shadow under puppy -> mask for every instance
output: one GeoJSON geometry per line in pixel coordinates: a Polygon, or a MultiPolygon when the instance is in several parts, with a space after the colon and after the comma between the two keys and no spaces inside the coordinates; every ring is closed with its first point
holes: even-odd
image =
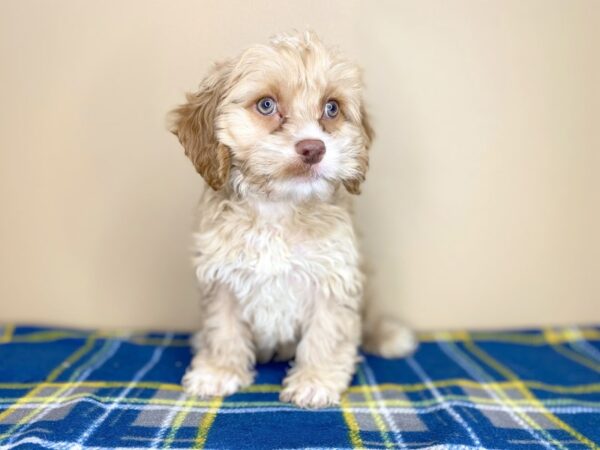
{"type": "Polygon", "coordinates": [[[325,45],[311,32],[274,37],[268,45],[254,45],[236,58],[215,65],[196,92],[187,96],[187,102],[171,113],[171,131],[177,135],[188,156],[211,189],[206,189],[200,201],[198,222],[194,238],[194,265],[201,292],[203,317],[200,332],[194,336],[195,356],[182,381],[187,393],[203,397],[229,395],[253,382],[255,361],[295,359],[283,383],[280,399],[304,407],[324,407],[338,403],[354,372],[362,331],[365,349],[387,356],[401,356],[415,349],[415,341],[411,332],[393,320],[377,318],[363,302],[364,277],[350,210],[352,194],[358,194],[368,167],[368,151],[374,136],[361,98],[362,80],[359,68],[325,45]]]}

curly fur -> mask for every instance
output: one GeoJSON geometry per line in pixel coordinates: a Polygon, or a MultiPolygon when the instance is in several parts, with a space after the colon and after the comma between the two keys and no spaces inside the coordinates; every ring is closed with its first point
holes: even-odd
{"type": "MultiPolygon", "coordinates": [[[[300,35],[279,35],[268,44],[251,47],[238,57],[216,65],[194,94],[187,95],[188,102],[172,112],[172,128],[194,165],[210,187],[200,199],[198,224],[194,236],[194,266],[202,292],[203,322],[195,341],[197,352],[183,382],[187,392],[204,397],[230,394],[252,382],[255,361],[296,359],[286,378],[280,398],[305,407],[321,407],[337,403],[353,375],[361,333],[364,277],[351,215],[351,194],[358,194],[368,168],[368,153],[373,134],[361,96],[362,86],[360,70],[337,52],[325,47],[313,32],[300,35]],[[322,140],[327,151],[319,164],[304,164],[295,150],[295,144],[304,139],[322,140]],[[276,99],[278,112],[270,116],[261,115],[256,108],[257,99],[268,96],[276,99]],[[332,98],[340,104],[340,113],[335,119],[323,116],[323,106],[332,98]]],[[[366,336],[370,351],[382,349],[386,356],[396,356],[414,349],[413,335],[387,321],[381,334],[374,325],[366,336]]],[[[377,324],[377,319],[364,322],[377,324]]]]}

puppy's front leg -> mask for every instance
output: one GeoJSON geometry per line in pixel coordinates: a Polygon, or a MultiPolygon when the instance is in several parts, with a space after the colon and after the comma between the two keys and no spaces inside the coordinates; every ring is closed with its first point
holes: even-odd
{"type": "Polygon", "coordinates": [[[355,369],[360,332],[360,316],[358,310],[358,301],[352,300],[318,299],[308,324],[304,328],[303,336],[297,348],[295,363],[283,382],[284,388],[280,395],[280,400],[293,403],[306,408],[319,408],[339,404],[341,394],[348,386],[355,369]]]}
{"type": "Polygon", "coordinates": [[[252,383],[254,375],[253,369],[255,358],[250,330],[241,317],[239,304],[229,289],[223,285],[212,285],[203,301],[203,325],[201,330],[194,338],[194,346],[197,352],[192,361],[182,381],[185,390],[188,394],[202,397],[221,396],[229,395],[252,383]]]}

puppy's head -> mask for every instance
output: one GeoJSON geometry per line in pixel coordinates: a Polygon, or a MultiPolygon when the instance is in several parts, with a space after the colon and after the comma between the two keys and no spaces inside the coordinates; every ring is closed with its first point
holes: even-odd
{"type": "Polygon", "coordinates": [[[368,166],[368,151],[373,135],[361,97],[362,83],[359,69],[335,52],[325,47],[313,32],[300,35],[279,35],[268,44],[251,47],[235,59],[216,65],[202,82],[198,91],[187,96],[187,103],[173,111],[171,130],[177,136],[197,170],[214,190],[229,187],[239,195],[256,194],[271,198],[304,200],[313,197],[327,198],[341,183],[351,193],[358,194],[368,166]]]}

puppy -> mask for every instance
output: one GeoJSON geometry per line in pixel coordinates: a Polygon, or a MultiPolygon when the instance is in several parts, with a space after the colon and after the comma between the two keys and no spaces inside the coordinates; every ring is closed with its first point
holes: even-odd
{"type": "Polygon", "coordinates": [[[203,323],[193,342],[197,352],[182,381],[187,393],[203,397],[229,395],[253,382],[255,362],[295,359],[283,383],[280,400],[311,408],[330,406],[338,403],[354,372],[361,335],[361,314],[367,313],[364,343],[366,349],[387,356],[400,356],[414,350],[414,335],[394,321],[377,318],[363,308],[364,277],[350,210],[352,194],[358,194],[366,175],[373,132],[361,97],[362,85],[360,70],[335,51],[328,48],[312,33],[276,36],[268,45],[251,46],[238,57],[216,65],[202,82],[198,91],[187,96],[187,102],[171,113],[171,128],[194,165],[209,187],[200,199],[198,224],[194,236],[194,265],[202,296],[203,323]]]}

